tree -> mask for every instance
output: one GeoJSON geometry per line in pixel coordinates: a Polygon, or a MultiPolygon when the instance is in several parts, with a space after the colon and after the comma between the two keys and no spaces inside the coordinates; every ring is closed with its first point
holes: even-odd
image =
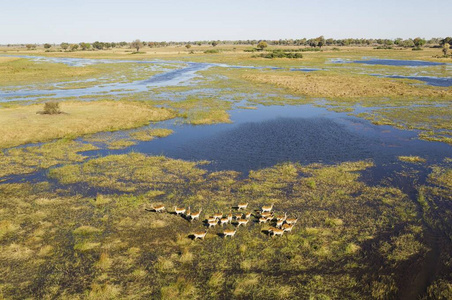
{"type": "Polygon", "coordinates": [[[27,50],[31,50],[34,49],[32,50],[36,49],[36,45],[31,44],[27,44],[26,46],[27,50]]]}
{"type": "Polygon", "coordinates": [[[267,42],[263,41],[261,41],[257,44],[257,48],[261,50],[263,50],[263,49],[268,47],[268,46],[267,42]]]}
{"type": "Polygon", "coordinates": [[[324,36],[319,36],[321,37],[318,37],[315,39],[316,45],[317,46],[320,48],[325,45],[325,40],[324,36]]]}
{"type": "Polygon", "coordinates": [[[188,50],[189,48],[190,50],[191,46],[190,44],[186,44],[185,46],[188,50]]]}
{"type": "Polygon", "coordinates": [[[415,46],[419,48],[423,46],[424,44],[425,46],[426,40],[419,37],[418,37],[414,39],[413,42],[415,46]]]}
{"type": "Polygon", "coordinates": [[[88,50],[91,48],[91,44],[83,42],[79,43],[79,44],[83,51],[88,50]]]}
{"type": "Polygon", "coordinates": [[[210,44],[214,47],[218,45],[218,42],[216,41],[214,41],[210,44]]]}
{"type": "Polygon", "coordinates": [[[67,50],[69,46],[69,44],[65,42],[64,42],[60,44],[60,46],[63,50],[67,50]]]}
{"type": "Polygon", "coordinates": [[[133,43],[132,41],[130,45],[131,47],[136,49],[136,52],[139,52],[139,50],[142,45],[141,41],[138,39],[134,40],[133,43]]]}
{"type": "Polygon", "coordinates": [[[96,49],[101,50],[104,48],[104,43],[97,41],[95,41],[92,45],[92,47],[96,49]]]}
{"type": "Polygon", "coordinates": [[[447,56],[448,51],[450,48],[450,44],[448,43],[444,43],[442,51],[443,51],[445,57],[446,56],[447,56]]]}
{"type": "Polygon", "coordinates": [[[440,41],[440,45],[443,46],[445,45],[443,44],[449,43],[447,44],[452,45],[452,37],[447,37],[445,38],[440,41]]]}
{"type": "Polygon", "coordinates": [[[72,51],[76,51],[78,49],[79,45],[77,44],[73,44],[70,46],[72,51]]]}
{"type": "Polygon", "coordinates": [[[45,43],[44,46],[45,49],[48,49],[52,47],[52,45],[48,43],[45,43]]]}

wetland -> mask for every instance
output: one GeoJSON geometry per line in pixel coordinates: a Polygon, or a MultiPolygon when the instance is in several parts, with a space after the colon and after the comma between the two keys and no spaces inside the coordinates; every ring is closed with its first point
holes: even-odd
{"type": "Polygon", "coordinates": [[[188,54],[177,49],[133,55],[124,51],[95,51],[60,53],[3,50],[0,61],[0,297],[15,299],[33,298],[90,299],[144,298],[183,299],[446,299],[452,295],[452,95],[452,66],[450,60],[433,58],[434,51],[378,50],[363,47],[307,52],[299,59],[254,57],[241,49],[210,54],[200,53],[188,54]],[[193,233],[208,229],[204,220],[216,213],[237,214],[237,204],[246,202],[252,215],[245,227],[234,222],[209,228],[204,239],[193,239],[193,233]],[[272,203],[275,213],[298,219],[292,231],[280,236],[271,235],[275,220],[260,224],[258,209],[272,203]],[[199,221],[173,213],[175,206],[203,211],[199,221]],[[58,102],[63,113],[55,115],[37,114],[48,100],[58,102]],[[224,229],[238,229],[232,238],[222,236],[224,229]],[[152,209],[162,204],[168,210],[160,214],[152,209]]]}

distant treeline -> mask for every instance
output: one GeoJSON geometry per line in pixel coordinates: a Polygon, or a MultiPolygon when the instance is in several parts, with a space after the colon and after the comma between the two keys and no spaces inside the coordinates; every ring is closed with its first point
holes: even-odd
{"type": "Polygon", "coordinates": [[[394,39],[354,39],[356,38],[341,39],[325,38],[321,35],[320,37],[308,39],[304,38],[300,39],[259,40],[237,40],[233,41],[229,40],[214,40],[194,41],[176,42],[172,41],[168,42],[143,41],[135,40],[134,42],[101,42],[97,41],[93,43],[84,42],[73,44],[68,43],[54,44],[47,43],[43,44],[7,44],[8,47],[15,47],[19,46],[34,49],[41,46],[47,49],[58,47],[66,51],[87,50],[101,50],[115,48],[136,48],[137,41],[141,44],[140,47],[146,47],[155,48],[171,46],[184,46],[188,49],[191,45],[195,46],[210,45],[214,47],[218,45],[249,45],[253,46],[265,41],[269,46],[306,46],[310,47],[337,46],[373,46],[379,48],[404,47],[406,48],[415,47],[421,47],[425,45],[436,46],[442,46],[446,43],[452,45],[452,37],[425,39],[419,37],[412,39],[404,39],[400,38],[394,39]]]}

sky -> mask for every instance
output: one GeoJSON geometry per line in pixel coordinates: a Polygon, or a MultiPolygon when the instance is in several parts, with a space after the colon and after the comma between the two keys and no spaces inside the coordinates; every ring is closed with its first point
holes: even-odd
{"type": "Polygon", "coordinates": [[[170,0],[130,0],[126,1],[108,0],[0,0],[0,44],[31,43],[45,43],[109,41],[130,41],[137,39],[148,41],[178,41],[260,39],[313,38],[322,35],[328,38],[409,38],[420,37],[427,38],[452,36],[452,0],[302,0],[170,0]]]}

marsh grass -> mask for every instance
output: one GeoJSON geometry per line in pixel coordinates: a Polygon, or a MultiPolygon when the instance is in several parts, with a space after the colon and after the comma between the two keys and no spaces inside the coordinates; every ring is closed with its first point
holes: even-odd
{"type": "Polygon", "coordinates": [[[40,169],[48,168],[59,164],[73,162],[80,162],[87,158],[77,152],[95,150],[98,148],[90,144],[67,140],[60,140],[58,141],[34,146],[14,148],[0,152],[0,177],[17,174],[25,174],[34,172],[40,169]]]}
{"type": "Polygon", "coordinates": [[[5,148],[28,143],[47,141],[59,138],[73,137],[90,134],[103,131],[112,131],[139,127],[154,122],[169,119],[175,116],[174,112],[168,109],[153,107],[144,103],[132,102],[96,101],[98,102],[65,102],[62,106],[66,114],[50,115],[36,114],[37,105],[19,106],[8,108],[0,109],[0,148],[5,148]]]}
{"type": "Polygon", "coordinates": [[[425,163],[426,161],[427,160],[418,156],[399,156],[398,158],[400,161],[414,163],[425,163]]]}
{"type": "Polygon", "coordinates": [[[134,139],[141,141],[148,141],[152,140],[157,137],[159,138],[166,137],[172,134],[174,131],[170,129],[160,128],[150,128],[152,129],[141,130],[131,133],[132,134],[130,136],[134,139]]]}

